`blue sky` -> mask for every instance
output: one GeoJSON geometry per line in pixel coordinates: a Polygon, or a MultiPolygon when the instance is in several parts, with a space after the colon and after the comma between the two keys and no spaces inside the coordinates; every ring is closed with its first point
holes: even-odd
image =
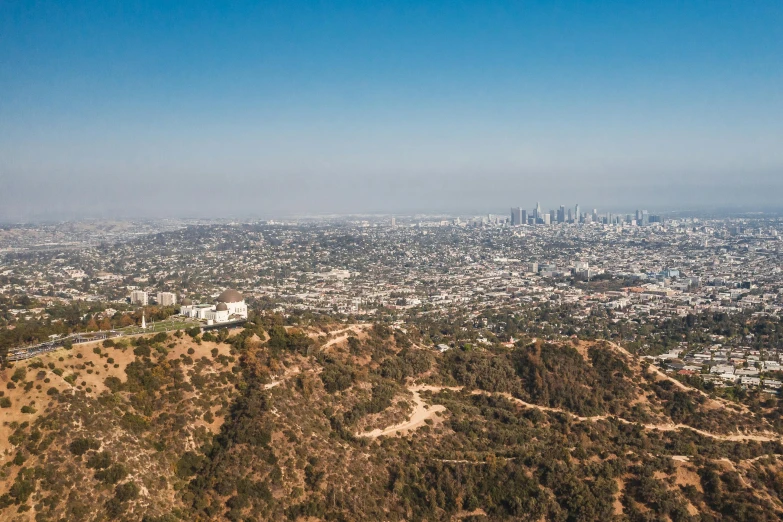
{"type": "Polygon", "coordinates": [[[79,215],[270,215],[303,212],[491,211],[517,206],[573,204],[618,208],[644,206],[779,206],[783,169],[783,2],[227,2],[17,2],[0,2],[0,182],[0,218],[24,218],[46,212],[79,215]]]}

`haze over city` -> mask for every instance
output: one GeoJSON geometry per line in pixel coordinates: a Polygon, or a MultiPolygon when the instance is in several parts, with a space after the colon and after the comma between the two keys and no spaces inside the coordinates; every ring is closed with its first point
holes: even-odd
{"type": "Polygon", "coordinates": [[[417,522],[781,522],[783,515],[783,1],[724,1],[317,1],[0,0],[0,520],[164,522],[417,522]]]}
{"type": "Polygon", "coordinates": [[[497,212],[539,201],[547,208],[576,204],[617,210],[703,208],[779,209],[783,177],[783,4],[777,1],[545,3],[535,2],[404,2],[325,5],[309,2],[147,2],[135,3],[89,2],[6,2],[0,5],[0,217],[7,221],[92,217],[265,217],[324,213],[497,212]]]}

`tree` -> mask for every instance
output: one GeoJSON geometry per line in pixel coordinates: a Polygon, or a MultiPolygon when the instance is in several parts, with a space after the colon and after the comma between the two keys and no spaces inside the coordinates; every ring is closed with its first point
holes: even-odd
{"type": "Polygon", "coordinates": [[[99,330],[98,324],[97,323],[94,317],[91,317],[86,326],[87,331],[95,331],[99,330]]]}

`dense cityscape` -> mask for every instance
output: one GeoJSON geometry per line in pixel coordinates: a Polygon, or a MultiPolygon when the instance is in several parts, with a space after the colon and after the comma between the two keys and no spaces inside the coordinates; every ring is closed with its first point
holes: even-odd
{"type": "MultiPolygon", "coordinates": [[[[6,226],[1,239],[5,253],[0,268],[0,293],[3,297],[2,326],[44,324],[63,335],[84,331],[136,326],[168,306],[175,315],[194,316],[181,306],[185,303],[212,303],[225,288],[237,288],[250,304],[287,315],[305,313],[334,315],[344,320],[405,322],[422,316],[471,322],[470,333],[442,340],[452,345],[467,342],[511,342],[514,338],[498,324],[486,322],[492,313],[567,308],[567,324],[548,325],[547,335],[572,336],[599,315],[610,324],[656,324],[671,318],[710,312],[778,316],[783,308],[783,277],[780,266],[782,221],[776,217],[709,219],[695,217],[662,219],[642,211],[624,217],[581,212],[543,212],[512,209],[510,217],[493,216],[440,219],[407,217],[222,224],[163,224],[158,232],[151,223],[123,225],[124,234],[115,240],[116,226],[94,232],[89,243],[78,225],[6,226]],[[64,327],[51,309],[77,303],[90,308],[81,325],[64,327]],[[157,307],[145,313],[144,305],[157,307]],[[13,303],[33,303],[27,308],[13,303]]],[[[665,363],[685,373],[716,373],[720,384],[760,385],[759,377],[765,369],[778,370],[776,353],[753,353],[748,346],[725,347],[717,340],[709,346],[666,346],[684,356],[665,363]]],[[[33,333],[4,348],[11,351],[48,340],[33,333]]],[[[766,385],[778,387],[780,382],[770,378],[766,385]]]]}

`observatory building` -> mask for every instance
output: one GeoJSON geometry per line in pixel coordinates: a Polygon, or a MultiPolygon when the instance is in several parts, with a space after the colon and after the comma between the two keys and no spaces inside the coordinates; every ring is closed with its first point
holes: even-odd
{"type": "Polygon", "coordinates": [[[215,304],[195,304],[188,298],[183,299],[180,308],[180,314],[191,318],[205,320],[210,324],[222,323],[236,320],[247,319],[248,315],[247,306],[242,295],[238,291],[231,289],[227,289],[218,296],[215,304]]]}

